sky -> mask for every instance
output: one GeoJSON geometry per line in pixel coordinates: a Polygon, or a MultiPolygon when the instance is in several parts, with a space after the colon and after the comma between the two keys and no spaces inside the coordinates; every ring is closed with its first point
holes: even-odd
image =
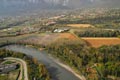
{"type": "Polygon", "coordinates": [[[39,7],[52,5],[55,6],[61,6],[59,5],[63,6],[75,8],[86,7],[107,7],[105,6],[110,7],[120,7],[119,4],[120,6],[120,0],[0,0],[0,5],[6,6],[19,5],[17,4],[24,5],[32,5],[30,4],[34,5],[39,4],[39,7]]]}
{"type": "Polygon", "coordinates": [[[69,0],[73,3],[70,4],[72,5],[79,8],[82,7],[120,7],[119,4],[120,6],[120,0],[69,0]]]}

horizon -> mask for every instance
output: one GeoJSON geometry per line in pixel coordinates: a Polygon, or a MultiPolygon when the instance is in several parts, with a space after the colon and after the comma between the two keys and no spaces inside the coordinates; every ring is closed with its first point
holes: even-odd
{"type": "Polygon", "coordinates": [[[69,10],[80,9],[85,8],[83,9],[92,8],[120,8],[119,4],[120,2],[119,0],[113,0],[115,1],[109,0],[73,0],[75,1],[71,0],[1,0],[0,3],[0,16],[12,16],[16,15],[18,16],[22,14],[33,13],[36,11],[39,12],[45,10],[69,10]]]}

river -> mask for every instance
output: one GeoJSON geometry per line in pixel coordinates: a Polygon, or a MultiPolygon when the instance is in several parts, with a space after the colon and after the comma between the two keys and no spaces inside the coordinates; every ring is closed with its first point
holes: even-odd
{"type": "Polygon", "coordinates": [[[6,46],[6,49],[18,52],[21,52],[31,56],[37,59],[38,61],[43,63],[47,68],[52,78],[52,80],[81,80],[79,78],[74,75],[74,74],[63,67],[59,65],[59,64],[55,62],[53,58],[50,57],[52,56],[50,56],[44,51],[40,51],[36,49],[28,47],[17,45],[8,45],[10,46],[6,46]]]}

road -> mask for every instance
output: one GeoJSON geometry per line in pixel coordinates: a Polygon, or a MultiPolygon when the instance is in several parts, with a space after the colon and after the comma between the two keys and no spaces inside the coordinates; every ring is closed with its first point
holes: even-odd
{"type": "Polygon", "coordinates": [[[18,58],[8,57],[9,58],[5,58],[5,60],[8,60],[12,61],[10,60],[15,61],[20,62],[20,63],[22,66],[22,70],[20,75],[21,77],[18,78],[21,80],[21,79],[23,76],[22,75],[22,74],[24,70],[24,80],[29,80],[28,77],[28,71],[26,62],[23,60],[18,58]]]}
{"type": "Polygon", "coordinates": [[[6,58],[6,60],[0,64],[4,64],[6,62],[10,61],[15,62],[19,64],[20,64],[20,72],[19,76],[17,80],[22,80],[23,76],[23,66],[21,62],[16,60],[11,60],[6,58]]]}

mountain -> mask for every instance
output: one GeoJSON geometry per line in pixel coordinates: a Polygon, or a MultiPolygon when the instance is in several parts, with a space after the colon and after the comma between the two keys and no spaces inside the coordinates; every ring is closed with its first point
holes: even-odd
{"type": "Polygon", "coordinates": [[[67,0],[0,0],[0,16],[5,16],[3,15],[7,16],[11,15],[10,16],[12,15],[13,16],[17,14],[18,15],[20,15],[22,13],[29,13],[37,11],[48,10],[53,9],[51,10],[66,9],[70,8],[66,6],[67,0]]]}
{"type": "Polygon", "coordinates": [[[118,7],[120,3],[120,0],[113,0],[115,1],[111,0],[0,0],[0,8],[9,8],[7,7],[11,8],[9,7],[13,8],[17,7],[22,8],[20,7],[25,8],[31,7],[29,8],[37,7],[43,9],[41,8],[46,9],[44,8],[48,9],[47,8],[49,9],[52,8],[56,8],[57,6],[58,10],[60,8],[66,8],[64,7],[69,8],[79,8],[83,7],[81,8],[88,7],[118,7]]]}
{"type": "Polygon", "coordinates": [[[112,8],[116,7],[120,7],[120,0],[113,0],[115,1],[111,0],[0,0],[0,15],[12,15],[10,14],[14,15],[16,13],[18,14],[23,13],[27,11],[27,12],[31,11],[35,11],[48,10],[53,9],[51,10],[65,9],[69,9],[84,8],[88,8],[93,7],[91,8],[102,7],[109,7],[107,8],[112,7],[112,8]]]}

